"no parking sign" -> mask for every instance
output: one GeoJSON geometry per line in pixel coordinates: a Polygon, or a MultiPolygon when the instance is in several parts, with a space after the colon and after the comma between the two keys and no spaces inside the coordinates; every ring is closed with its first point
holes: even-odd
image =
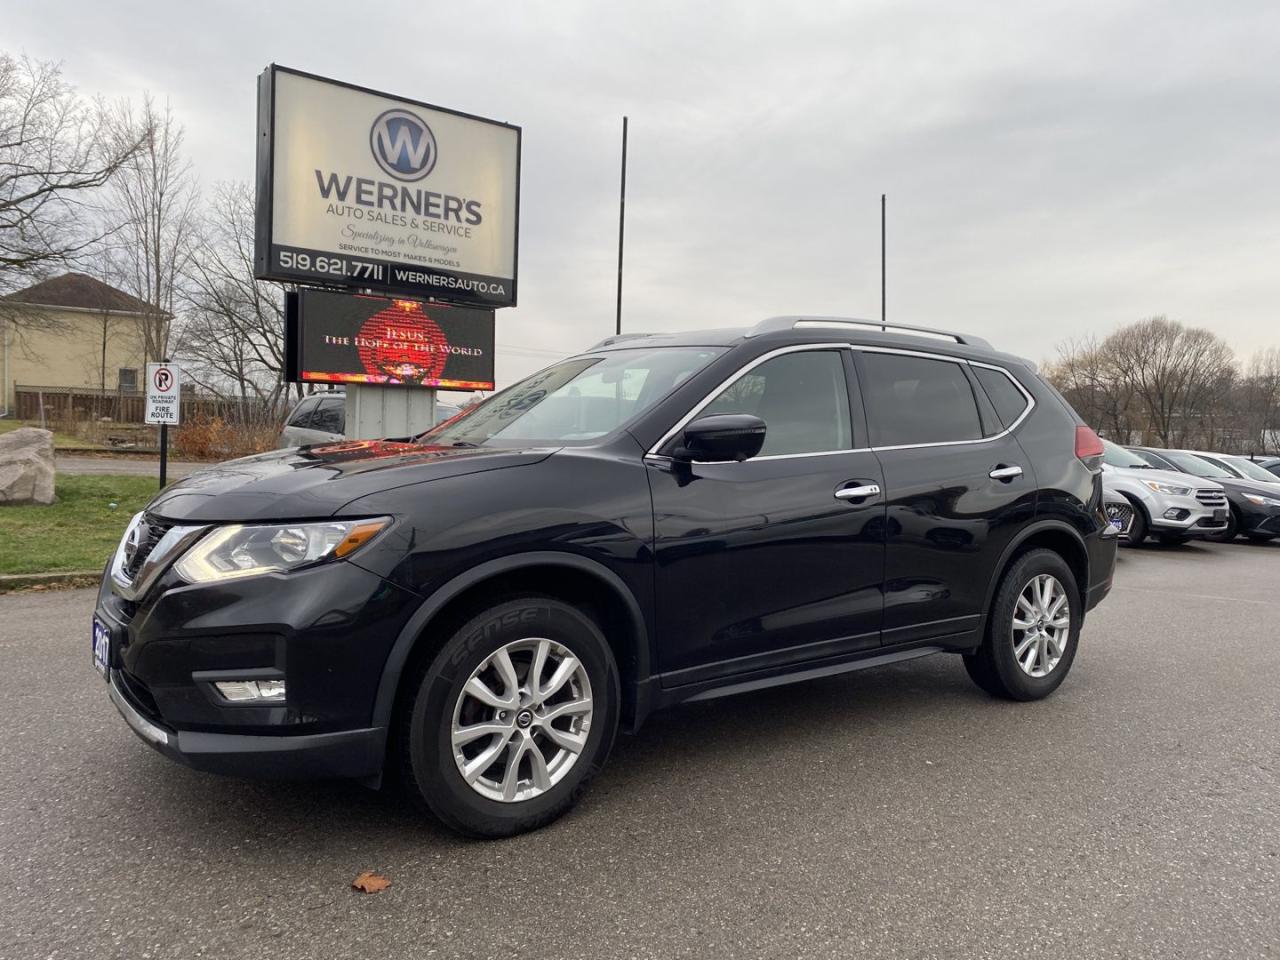
{"type": "Polygon", "coordinates": [[[148,363],[146,367],[147,383],[147,394],[144,421],[149,424],[176,425],[180,424],[180,367],[174,363],[148,363]]]}

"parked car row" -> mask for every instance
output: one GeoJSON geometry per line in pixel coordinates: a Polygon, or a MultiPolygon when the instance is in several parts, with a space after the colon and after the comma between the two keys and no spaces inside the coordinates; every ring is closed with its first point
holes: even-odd
{"type": "MultiPolygon", "coordinates": [[[[1103,473],[1107,513],[1127,544],[1138,544],[1151,536],[1165,543],[1179,543],[1198,537],[1228,543],[1243,535],[1252,541],[1265,542],[1280,536],[1280,475],[1258,462],[1239,456],[1200,451],[1121,446],[1104,440],[1103,473]]],[[[1273,458],[1275,466],[1280,470],[1280,458],[1273,458]]]]}

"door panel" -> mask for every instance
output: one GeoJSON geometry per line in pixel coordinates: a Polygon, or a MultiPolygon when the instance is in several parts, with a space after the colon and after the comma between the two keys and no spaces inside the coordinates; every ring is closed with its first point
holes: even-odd
{"type": "Polygon", "coordinates": [[[740,463],[681,463],[649,461],[655,516],[655,569],[661,669],[671,685],[803,662],[878,646],[882,606],[884,505],[879,490],[851,497],[852,488],[882,485],[879,461],[867,448],[861,405],[848,388],[852,371],[848,349],[821,346],[775,351],[748,365],[737,379],[704,404],[697,414],[749,413],[765,421],[766,435],[760,456],[740,463]]]}
{"type": "Polygon", "coordinates": [[[654,501],[656,573],[661,670],[680,672],[663,680],[670,685],[823,657],[878,646],[883,603],[884,505],[880,495],[853,502],[835,498],[836,490],[849,485],[883,482],[876,455],[866,451],[681,467],[651,463],[650,478],[654,501]]]}
{"type": "Polygon", "coordinates": [[[963,361],[911,352],[868,349],[857,354],[858,377],[863,393],[869,432],[884,472],[886,507],[886,545],[884,643],[888,645],[959,635],[978,629],[995,565],[1016,531],[1034,516],[1037,483],[1029,462],[1012,434],[1007,434],[984,390],[979,403],[978,386],[963,361]]]}
{"type": "Polygon", "coordinates": [[[887,516],[884,642],[890,644],[922,640],[975,630],[979,624],[995,564],[1016,531],[1032,519],[1035,505],[1035,479],[1025,456],[1011,435],[996,440],[971,444],[880,451],[879,456],[884,470],[887,516]],[[991,479],[992,469],[1020,465],[1024,474],[1008,480],[991,479]]]}

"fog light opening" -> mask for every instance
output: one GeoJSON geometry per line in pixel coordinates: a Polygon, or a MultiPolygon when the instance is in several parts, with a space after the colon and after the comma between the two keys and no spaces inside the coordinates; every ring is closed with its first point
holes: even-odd
{"type": "Polygon", "coordinates": [[[270,703],[284,701],[286,696],[286,686],[284,680],[234,680],[230,681],[218,681],[213,684],[222,697],[231,702],[239,703],[254,702],[270,703]]]}

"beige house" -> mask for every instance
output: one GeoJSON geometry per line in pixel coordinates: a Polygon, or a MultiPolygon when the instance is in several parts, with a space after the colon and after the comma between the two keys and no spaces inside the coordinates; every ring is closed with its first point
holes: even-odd
{"type": "Polygon", "coordinates": [[[0,415],[12,415],[16,408],[16,387],[42,387],[65,388],[111,394],[135,392],[142,387],[145,360],[143,335],[139,323],[146,310],[145,303],[86,274],[68,273],[41,282],[0,299],[0,415]]]}

